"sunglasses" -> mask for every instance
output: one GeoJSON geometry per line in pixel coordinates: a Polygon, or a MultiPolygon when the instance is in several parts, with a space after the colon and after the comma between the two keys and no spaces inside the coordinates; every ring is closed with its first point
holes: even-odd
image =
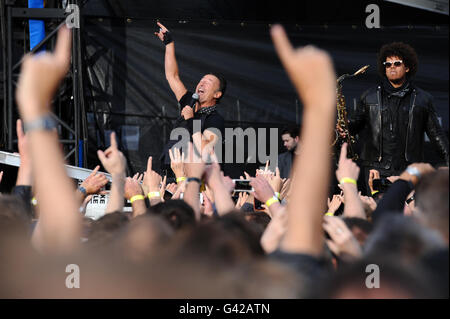
{"type": "Polygon", "coordinates": [[[402,66],[403,62],[402,60],[396,60],[398,61],[390,62],[383,62],[383,64],[386,68],[390,68],[393,64],[396,67],[402,66]]]}

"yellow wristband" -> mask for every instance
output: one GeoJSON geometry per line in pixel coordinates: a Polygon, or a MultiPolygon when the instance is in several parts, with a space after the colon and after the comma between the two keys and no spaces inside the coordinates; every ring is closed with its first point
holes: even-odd
{"type": "Polygon", "coordinates": [[[275,196],[269,199],[265,202],[266,207],[268,208],[273,204],[276,202],[279,202],[278,198],[276,198],[275,196]]]}
{"type": "Polygon", "coordinates": [[[178,177],[176,180],[177,183],[179,183],[186,180],[186,177],[178,177]]]}
{"type": "Polygon", "coordinates": [[[376,191],[372,191],[371,194],[372,196],[379,192],[377,189],[376,191]]]}
{"type": "Polygon", "coordinates": [[[328,212],[324,215],[329,216],[334,216],[334,214],[330,212],[328,212]]]}
{"type": "Polygon", "coordinates": [[[280,200],[281,200],[281,196],[280,193],[276,192],[275,191],[275,196],[280,200]]]}
{"type": "Polygon", "coordinates": [[[135,195],[134,197],[133,195],[130,199],[131,204],[132,203],[138,200],[143,200],[146,198],[142,195],[135,195]]]}
{"type": "Polygon", "coordinates": [[[148,196],[149,199],[156,197],[161,197],[160,192],[149,192],[147,196],[148,196]]]}
{"type": "Polygon", "coordinates": [[[345,177],[341,179],[339,183],[342,184],[346,183],[350,183],[356,185],[357,185],[357,181],[354,179],[347,177],[345,177]]]}

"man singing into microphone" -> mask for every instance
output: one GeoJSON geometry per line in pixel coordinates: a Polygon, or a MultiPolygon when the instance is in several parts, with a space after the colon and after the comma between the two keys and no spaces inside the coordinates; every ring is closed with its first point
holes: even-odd
{"type": "MultiPolygon", "coordinates": [[[[216,111],[216,106],[225,93],[226,87],[226,81],[221,75],[209,73],[204,75],[196,87],[195,92],[197,96],[191,92],[187,90],[180,78],[175,53],[175,47],[170,33],[168,29],[158,22],[160,30],[154,34],[165,44],[165,75],[171,89],[175,95],[179,104],[182,109],[180,118],[174,126],[188,129],[197,148],[202,147],[206,145],[211,146],[222,147],[216,144],[219,140],[219,136],[214,132],[213,128],[217,129],[224,137],[224,118],[216,111]],[[201,132],[193,132],[193,120],[201,120],[201,132]],[[198,96],[198,100],[195,104],[195,97],[198,96]]],[[[178,141],[169,141],[165,148],[161,157],[162,163],[165,166],[171,162],[167,151],[178,141]]]]}

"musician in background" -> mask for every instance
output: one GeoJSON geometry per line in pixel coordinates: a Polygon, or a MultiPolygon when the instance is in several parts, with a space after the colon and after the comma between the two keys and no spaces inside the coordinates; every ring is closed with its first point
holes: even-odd
{"type": "MultiPolygon", "coordinates": [[[[196,87],[195,92],[198,97],[198,101],[193,107],[188,105],[192,100],[193,92],[188,91],[180,78],[175,53],[175,46],[169,30],[159,22],[158,23],[160,30],[154,34],[165,44],[165,75],[170,87],[182,109],[181,113],[181,117],[175,126],[185,128],[190,131],[194,144],[198,148],[203,148],[205,145],[222,147],[216,143],[221,142],[218,135],[213,128],[221,132],[222,138],[224,138],[224,119],[217,111],[217,105],[225,93],[227,84],[225,78],[218,74],[205,74],[196,87]],[[201,121],[201,132],[193,132],[193,120],[197,119],[201,121]]],[[[166,166],[171,162],[167,151],[178,141],[169,141],[164,150],[161,159],[163,165],[166,166]]]]}
{"type": "MultiPolygon", "coordinates": [[[[359,134],[362,142],[361,163],[364,173],[364,181],[367,182],[370,169],[375,169],[379,171],[381,177],[396,176],[406,169],[409,164],[416,162],[423,162],[424,131],[426,132],[431,141],[437,148],[448,166],[448,140],[437,119],[431,95],[415,85],[412,81],[418,66],[418,59],[415,51],[410,45],[400,42],[382,45],[378,55],[378,70],[382,79],[378,86],[368,90],[362,94],[356,113],[349,121],[349,130],[351,135],[359,134]]],[[[365,189],[368,193],[367,184],[365,189]]]]}
{"type": "Polygon", "coordinates": [[[278,156],[278,167],[280,171],[280,178],[290,178],[290,173],[293,163],[295,156],[299,154],[299,139],[300,127],[294,124],[290,124],[283,128],[281,135],[282,140],[283,144],[287,151],[282,153],[278,156]]]}

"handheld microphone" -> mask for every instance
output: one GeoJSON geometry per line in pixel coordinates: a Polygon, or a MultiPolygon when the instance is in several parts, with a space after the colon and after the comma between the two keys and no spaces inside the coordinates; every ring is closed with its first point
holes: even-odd
{"type": "MultiPolygon", "coordinates": [[[[198,102],[199,96],[197,93],[193,93],[190,101],[187,105],[189,105],[193,110],[194,108],[196,103],[198,102]]],[[[177,122],[183,121],[184,119],[182,115],[179,116],[181,117],[179,117],[177,122]]],[[[180,106],[183,108],[184,108],[184,106],[180,106]]]]}
{"type": "Polygon", "coordinates": [[[197,93],[193,93],[193,95],[192,95],[190,103],[188,105],[192,108],[194,108],[196,103],[198,102],[199,96],[197,93]]]}

